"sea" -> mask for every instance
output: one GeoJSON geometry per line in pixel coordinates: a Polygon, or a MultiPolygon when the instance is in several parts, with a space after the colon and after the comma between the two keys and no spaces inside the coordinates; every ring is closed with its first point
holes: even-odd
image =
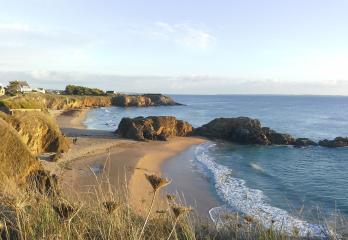
{"type": "MultiPolygon", "coordinates": [[[[290,146],[244,146],[222,141],[210,141],[194,147],[192,151],[194,162],[208,178],[214,192],[224,205],[211,209],[210,214],[214,221],[219,222],[219,213],[229,211],[251,216],[261,222],[265,227],[272,227],[289,233],[297,231],[304,236],[308,234],[320,236],[331,230],[324,228],[324,222],[340,217],[348,217],[348,148],[326,148],[318,146],[312,146],[304,148],[297,148],[290,146]]],[[[338,136],[348,136],[348,97],[338,96],[290,96],[268,95],[172,95],[175,101],[185,105],[179,106],[167,106],[140,108],[122,108],[118,107],[96,108],[89,112],[85,122],[88,128],[93,129],[114,131],[123,117],[151,116],[170,115],[189,122],[196,128],[218,117],[233,117],[244,116],[259,119],[263,126],[271,128],[279,132],[288,133],[296,137],[306,137],[316,141],[323,139],[332,139],[338,136]]]]}

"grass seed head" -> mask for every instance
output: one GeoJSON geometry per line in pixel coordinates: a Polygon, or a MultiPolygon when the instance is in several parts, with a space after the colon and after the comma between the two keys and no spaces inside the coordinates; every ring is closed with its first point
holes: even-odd
{"type": "Polygon", "coordinates": [[[116,210],[119,205],[116,201],[107,201],[102,203],[104,207],[107,211],[110,214],[116,210]]]}
{"type": "Polygon", "coordinates": [[[167,194],[166,196],[167,200],[171,202],[176,200],[176,196],[173,194],[167,194]]]}
{"type": "Polygon", "coordinates": [[[148,175],[149,174],[145,174],[146,178],[151,185],[153,189],[155,192],[161,188],[166,186],[170,184],[171,182],[171,180],[169,179],[160,177],[154,174],[148,175]]]}
{"type": "Polygon", "coordinates": [[[192,209],[191,207],[187,207],[178,205],[175,205],[171,206],[171,208],[176,218],[180,217],[180,216],[189,212],[193,210],[192,209]]]}

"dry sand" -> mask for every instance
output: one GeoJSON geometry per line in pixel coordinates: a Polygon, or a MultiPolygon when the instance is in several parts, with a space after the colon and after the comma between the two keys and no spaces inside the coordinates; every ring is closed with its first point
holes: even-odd
{"type": "MultiPolygon", "coordinates": [[[[126,193],[121,195],[129,198],[131,204],[141,212],[145,212],[151,200],[151,187],[145,178],[145,173],[151,174],[152,173],[161,174],[161,167],[163,162],[192,146],[206,141],[205,139],[190,137],[174,137],[165,142],[154,141],[148,142],[139,142],[130,140],[120,139],[112,132],[86,129],[83,122],[89,109],[85,110],[72,110],[64,112],[60,112],[54,111],[57,121],[65,135],[72,139],[77,138],[76,144],[71,143],[71,148],[57,163],[49,162],[44,162],[46,168],[59,176],[63,192],[67,197],[76,198],[82,201],[87,199],[97,190],[102,191],[105,198],[114,198],[110,192],[122,193],[126,193]],[[101,190],[97,186],[97,180],[99,183],[103,182],[101,190]]],[[[163,196],[158,202],[154,210],[165,207],[163,196]]]]}

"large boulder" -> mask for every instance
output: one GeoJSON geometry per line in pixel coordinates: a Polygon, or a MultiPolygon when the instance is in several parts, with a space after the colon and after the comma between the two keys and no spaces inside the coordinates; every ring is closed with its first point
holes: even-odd
{"type": "Polygon", "coordinates": [[[267,145],[271,143],[262,129],[260,121],[256,119],[252,119],[247,117],[239,117],[235,118],[219,118],[215,119],[199,128],[195,129],[194,134],[202,136],[209,138],[217,139],[221,139],[237,143],[244,144],[256,144],[267,145]]]}
{"type": "Polygon", "coordinates": [[[129,118],[123,118],[120,123],[116,132],[119,136],[140,141],[151,140],[165,140],[169,137],[176,136],[186,136],[192,132],[192,126],[188,123],[182,120],[178,120],[174,117],[170,116],[152,116],[144,118],[145,117],[129,118]]]}
{"type": "Polygon", "coordinates": [[[347,147],[348,145],[348,138],[341,137],[337,137],[333,140],[328,140],[326,139],[319,141],[319,145],[325,147],[329,147],[333,148],[340,147],[347,147]]]}

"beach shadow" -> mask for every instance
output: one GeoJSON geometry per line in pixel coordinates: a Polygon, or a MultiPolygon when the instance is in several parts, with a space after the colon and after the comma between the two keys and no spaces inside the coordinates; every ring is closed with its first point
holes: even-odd
{"type": "Polygon", "coordinates": [[[82,137],[90,138],[94,138],[113,139],[117,139],[119,138],[114,132],[102,130],[81,129],[77,128],[61,128],[61,130],[65,136],[70,137],[77,137],[84,138],[82,137]]]}

